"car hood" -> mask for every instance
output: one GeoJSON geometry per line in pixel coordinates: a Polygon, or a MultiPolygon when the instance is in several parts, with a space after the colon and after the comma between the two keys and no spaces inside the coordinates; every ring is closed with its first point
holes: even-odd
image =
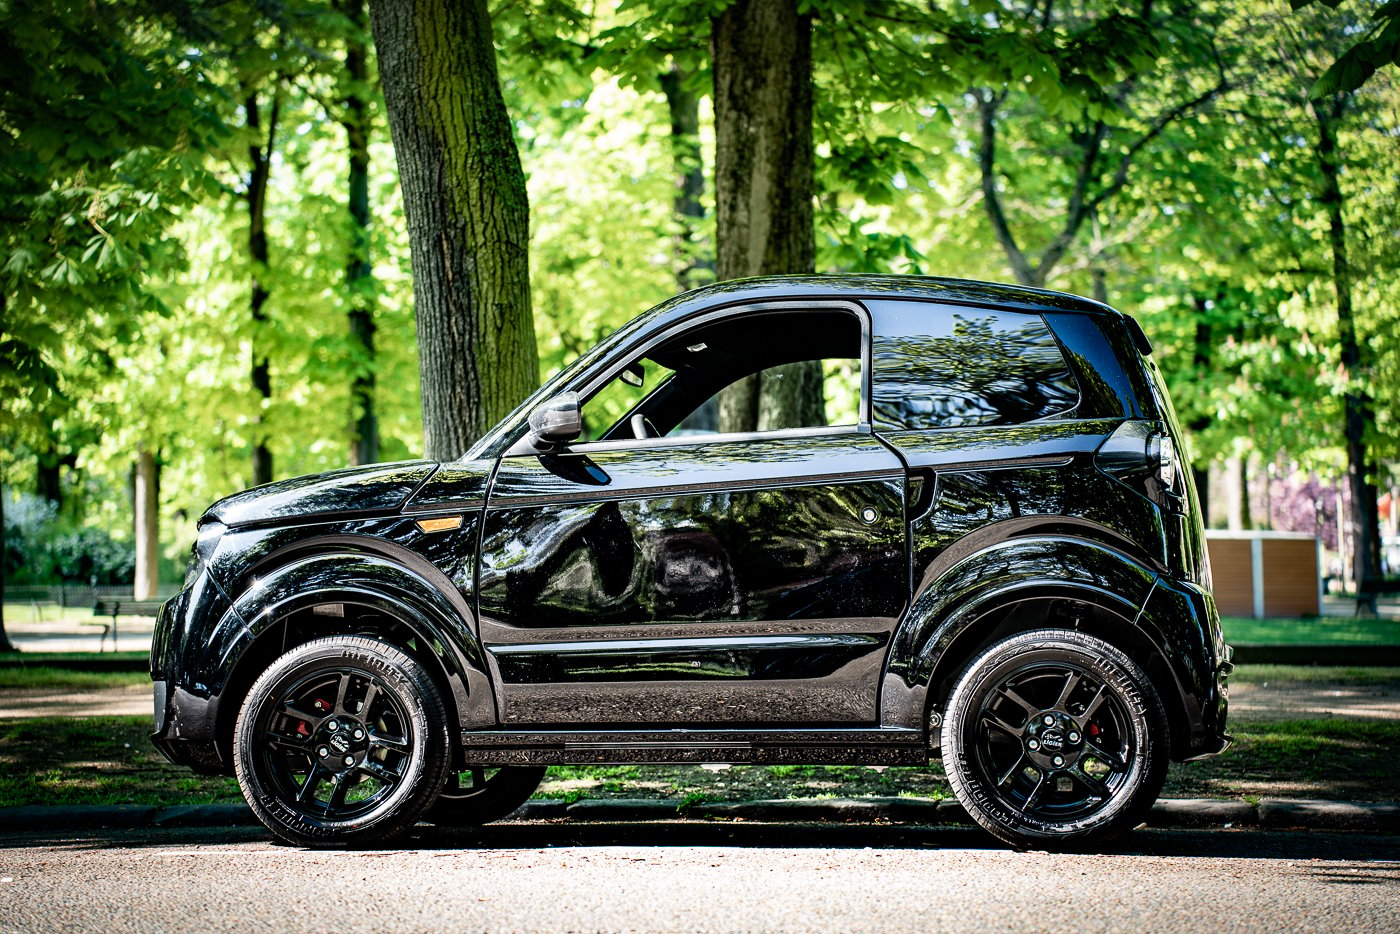
{"type": "Polygon", "coordinates": [[[230,527],[273,522],[285,519],[338,514],[367,515],[396,512],[408,499],[440,466],[436,461],[417,460],[340,469],[321,474],[288,479],[256,487],[222,499],[208,508],[206,517],[230,527]]]}

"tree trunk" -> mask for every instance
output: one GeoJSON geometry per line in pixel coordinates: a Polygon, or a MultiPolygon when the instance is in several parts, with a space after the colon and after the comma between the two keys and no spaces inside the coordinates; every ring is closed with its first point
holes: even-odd
{"type": "Polygon", "coordinates": [[[153,452],[144,446],[138,446],[135,475],[134,518],[135,558],[134,600],[150,600],[156,597],[158,585],[159,503],[159,465],[153,452]]]}
{"type": "Polygon", "coordinates": [[[1107,274],[1105,269],[1100,265],[1096,265],[1091,268],[1092,296],[1095,300],[1105,305],[1110,304],[1106,279],[1107,274]]]}
{"type": "Polygon", "coordinates": [[[714,261],[707,253],[700,226],[705,214],[701,198],[704,192],[704,167],[699,135],[700,124],[698,95],[685,85],[687,75],[678,65],[673,66],[660,75],[659,82],[667,101],[671,124],[670,141],[675,191],[673,210],[676,228],[673,240],[677,283],[680,291],[688,291],[713,279],[714,261]]]}
{"type": "Polygon", "coordinates": [[[455,459],[538,385],[538,363],[528,278],[528,201],[525,180],[499,84],[489,13],[483,0],[371,0],[370,11],[381,77],[404,198],[412,256],[426,455],[438,460],[455,459]]]}
{"type": "Polygon", "coordinates": [[[1226,526],[1230,531],[1239,532],[1247,528],[1245,517],[1248,511],[1248,492],[1245,475],[1245,465],[1247,458],[1241,456],[1226,458],[1224,469],[1226,508],[1226,526]]]}
{"type": "Polygon", "coordinates": [[[345,281],[350,304],[348,323],[356,357],[352,370],[349,464],[356,465],[375,463],[379,458],[379,436],[375,405],[375,324],[373,318],[375,290],[370,259],[369,152],[368,96],[369,88],[367,35],[368,29],[363,0],[341,0],[340,11],[350,20],[354,31],[347,42],[345,76],[349,85],[341,121],[347,136],[348,162],[348,208],[351,220],[351,241],[345,281]]]}
{"type": "Polygon", "coordinates": [[[19,650],[11,643],[6,632],[4,622],[4,605],[6,574],[5,564],[6,546],[4,530],[4,488],[3,477],[0,477],[0,653],[12,653],[19,650]]]}
{"type": "MultiPolygon", "coordinates": [[[[1364,387],[1368,385],[1369,361],[1363,360],[1361,344],[1356,331],[1346,239],[1343,195],[1340,184],[1340,159],[1334,122],[1340,114],[1340,102],[1330,114],[1323,103],[1309,102],[1318,130],[1317,160],[1322,180],[1322,202],[1328,217],[1342,363],[1346,371],[1347,387],[1344,399],[1344,424],[1353,525],[1353,565],[1358,594],[1364,589],[1364,585],[1381,577],[1378,501],[1366,433],[1376,422],[1372,400],[1364,387]]],[[[1373,594],[1366,599],[1370,611],[1375,612],[1375,598],[1373,594]]]]}
{"type": "MultiPolygon", "coordinates": [[[[1212,327],[1208,316],[1210,301],[1202,296],[1196,296],[1194,300],[1196,316],[1193,357],[1193,367],[1199,375],[1210,368],[1212,360],[1212,327]]],[[[1193,462],[1191,469],[1197,493],[1200,512],[1207,527],[1210,521],[1210,482],[1208,466],[1199,466],[1193,462]]],[[[1208,429],[1212,422],[1212,417],[1207,411],[1191,421],[1188,427],[1193,434],[1199,434],[1208,429]]]]}
{"type": "MultiPolygon", "coordinates": [[[[798,13],[796,0],[739,0],[712,21],[716,155],[717,276],[721,280],[759,275],[812,273],[815,265],[810,15],[798,13]]],[[[749,377],[724,392],[720,404],[720,430],[727,432],[824,424],[820,362],[792,364],[768,375],[749,377]]]]}
{"type": "Polygon", "coordinates": [[[267,436],[262,427],[264,411],[272,396],[268,356],[259,348],[262,326],[267,320],[265,306],[270,294],[265,283],[269,257],[269,251],[265,225],[266,215],[266,201],[280,105],[280,94],[275,90],[264,143],[260,135],[261,117],[257,93],[249,93],[245,100],[245,120],[252,137],[249,144],[250,173],[245,197],[249,216],[248,246],[253,275],[250,302],[251,317],[255,323],[251,381],[258,398],[259,412],[255,419],[252,460],[254,485],[270,483],[273,475],[273,464],[267,436]]]}
{"type": "Polygon", "coordinates": [[[53,450],[39,453],[36,460],[36,475],[35,492],[39,497],[61,508],[62,502],[61,469],[61,460],[53,450]]]}

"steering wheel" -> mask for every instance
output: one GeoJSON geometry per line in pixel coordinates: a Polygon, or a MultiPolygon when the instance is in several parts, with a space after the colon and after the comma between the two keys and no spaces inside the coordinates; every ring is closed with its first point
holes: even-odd
{"type": "Polygon", "coordinates": [[[642,413],[636,413],[631,416],[630,421],[630,426],[635,439],[644,439],[658,437],[658,433],[650,421],[642,413]]]}

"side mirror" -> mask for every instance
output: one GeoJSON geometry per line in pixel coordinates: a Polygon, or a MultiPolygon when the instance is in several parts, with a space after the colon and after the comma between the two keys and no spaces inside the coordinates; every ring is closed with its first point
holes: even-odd
{"type": "Polygon", "coordinates": [[[582,421],[578,394],[574,392],[564,392],[542,403],[530,413],[528,423],[532,442],[539,448],[546,450],[578,438],[582,431],[582,421]]]}

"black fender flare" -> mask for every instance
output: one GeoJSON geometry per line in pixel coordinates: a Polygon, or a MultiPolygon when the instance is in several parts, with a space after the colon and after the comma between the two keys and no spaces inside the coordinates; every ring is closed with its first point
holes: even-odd
{"type": "MultiPolygon", "coordinates": [[[[1148,640],[1159,654],[1165,642],[1152,625],[1140,626],[1142,609],[1158,580],[1158,574],[1140,562],[1104,544],[1080,538],[1054,535],[1007,539],[965,557],[932,580],[925,580],[893,635],[881,689],[881,725],[925,729],[934,673],[951,648],[988,614],[1016,603],[1046,599],[1071,599],[1107,611],[1148,640]]],[[[1169,706],[1175,699],[1163,698],[1169,706]]]]}
{"type": "Polygon", "coordinates": [[[252,646],[277,623],[291,614],[325,604],[346,604],[378,610],[410,629],[419,643],[436,659],[450,687],[459,725],[464,729],[497,725],[496,707],[485,658],[471,618],[464,616],[460,594],[448,594],[416,571],[379,553],[339,551],[301,556],[251,579],[209,634],[199,667],[210,693],[218,698],[229,680],[247,680],[238,668],[252,646]]]}

